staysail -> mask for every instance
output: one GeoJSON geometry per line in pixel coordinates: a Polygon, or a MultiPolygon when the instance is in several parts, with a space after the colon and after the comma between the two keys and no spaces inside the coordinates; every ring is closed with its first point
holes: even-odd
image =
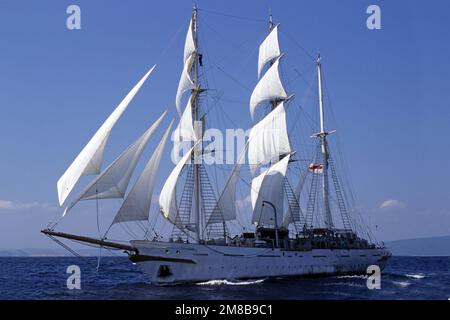
{"type": "Polygon", "coordinates": [[[156,178],[162,155],[169,135],[173,124],[172,120],[158,146],[156,148],[153,154],[140,175],[135,184],[125,199],[121,206],[112,223],[113,224],[122,222],[137,221],[143,221],[148,219],[152,196],[156,178]]]}
{"type": "Polygon", "coordinates": [[[60,178],[57,183],[58,196],[59,204],[62,205],[82,175],[88,175],[97,174],[100,172],[105,146],[112,129],[127,107],[154,69],[154,65],[133,88],[111,114],[102,125],[78,155],[62,176],[60,178]]]}
{"type": "Polygon", "coordinates": [[[230,221],[235,220],[237,216],[236,207],[236,187],[240,174],[243,163],[245,158],[245,154],[248,144],[248,142],[242,153],[234,167],[230,176],[227,181],[223,190],[217,202],[217,206],[221,213],[221,215],[225,221],[230,221]]]}
{"type": "Polygon", "coordinates": [[[104,199],[119,198],[123,198],[129,183],[132,174],[144,149],[154,132],[161,122],[166,113],[165,111],[144,133],[144,134],[131,145],[123,152],[83,190],[67,208],[64,212],[64,215],[81,200],[104,199]]]}

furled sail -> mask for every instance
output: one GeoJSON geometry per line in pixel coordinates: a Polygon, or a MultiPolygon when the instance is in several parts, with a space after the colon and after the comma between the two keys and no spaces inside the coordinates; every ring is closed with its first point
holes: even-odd
{"type": "Polygon", "coordinates": [[[113,224],[123,222],[148,220],[154,185],[156,180],[156,176],[164,149],[173,124],[172,120],[159,144],[131,190],[122,204],[112,223],[113,224]]]}
{"type": "Polygon", "coordinates": [[[268,70],[259,81],[256,86],[251,96],[250,103],[250,110],[252,118],[253,118],[257,106],[263,102],[267,100],[283,100],[287,98],[286,92],[280,79],[279,70],[279,62],[281,57],[279,57],[268,70]]]}
{"type": "Polygon", "coordinates": [[[281,227],[283,220],[283,209],[284,199],[283,186],[290,157],[290,155],[287,155],[280,161],[274,164],[252,180],[251,187],[251,199],[253,211],[252,222],[261,225],[275,225],[275,213],[272,207],[268,205],[263,205],[263,201],[267,201],[273,204],[276,207],[277,225],[281,227]]]}
{"type": "Polygon", "coordinates": [[[83,190],[64,212],[65,215],[75,204],[81,200],[104,199],[119,198],[123,198],[130,180],[132,174],[143,151],[150,138],[161,122],[166,112],[164,112],[152,126],[144,132],[144,134],[123,152],[95,179],[83,190]]]}
{"type": "Polygon", "coordinates": [[[279,57],[281,53],[280,50],[278,40],[278,25],[273,28],[273,29],[266,38],[261,44],[259,48],[258,69],[258,78],[260,77],[262,69],[263,69],[264,65],[274,59],[279,57]]]}
{"type": "Polygon", "coordinates": [[[59,204],[62,205],[70,193],[81,176],[84,175],[98,174],[100,172],[105,146],[108,138],[113,127],[127,107],[156,66],[153,66],[127,95],[111,114],[102,125],[78,155],[58,181],[57,185],[59,204]]]}
{"type": "Polygon", "coordinates": [[[173,223],[175,223],[177,217],[178,211],[177,205],[176,188],[178,179],[184,166],[190,159],[193,151],[196,145],[196,143],[183,157],[177,164],[167,179],[160,193],[159,202],[160,210],[164,217],[173,223]]]}
{"type": "Polygon", "coordinates": [[[270,162],[278,161],[280,155],[283,155],[291,152],[286,123],[286,116],[284,103],[280,102],[277,107],[252,128],[249,134],[248,160],[252,176],[260,165],[270,162]]]}
{"type": "Polygon", "coordinates": [[[176,129],[173,134],[173,151],[175,155],[179,155],[180,150],[185,142],[189,142],[191,143],[197,140],[194,129],[193,125],[192,110],[192,96],[191,96],[183,113],[181,116],[180,121],[176,129]]]}

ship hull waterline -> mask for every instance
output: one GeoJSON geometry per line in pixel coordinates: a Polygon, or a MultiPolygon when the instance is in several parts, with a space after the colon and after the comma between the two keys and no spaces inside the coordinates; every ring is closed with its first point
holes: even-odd
{"type": "Polygon", "coordinates": [[[297,277],[328,276],[344,274],[366,274],[368,266],[374,265],[379,266],[381,270],[385,267],[387,261],[391,255],[389,251],[381,248],[367,249],[314,249],[307,251],[294,251],[275,248],[245,247],[211,245],[134,240],[130,242],[137,250],[138,254],[130,254],[130,260],[136,263],[147,276],[150,282],[154,284],[169,284],[199,282],[204,282],[212,280],[235,280],[286,277],[297,277]]]}

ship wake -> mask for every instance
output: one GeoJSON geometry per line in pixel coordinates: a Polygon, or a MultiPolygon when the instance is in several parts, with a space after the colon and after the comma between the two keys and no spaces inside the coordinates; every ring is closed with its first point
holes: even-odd
{"type": "Polygon", "coordinates": [[[206,286],[228,285],[233,286],[252,285],[263,283],[265,279],[258,279],[256,280],[239,281],[219,280],[212,280],[204,282],[197,283],[197,285],[206,286]]]}

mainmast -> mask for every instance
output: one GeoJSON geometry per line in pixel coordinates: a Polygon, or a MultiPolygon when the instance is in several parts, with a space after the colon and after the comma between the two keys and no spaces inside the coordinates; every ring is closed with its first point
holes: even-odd
{"type": "Polygon", "coordinates": [[[318,89],[319,106],[320,120],[320,132],[316,135],[320,140],[323,163],[322,186],[323,199],[324,203],[325,219],[325,223],[327,228],[331,229],[334,227],[330,208],[329,201],[329,193],[328,170],[328,151],[327,142],[326,138],[329,133],[325,131],[324,119],[323,96],[322,83],[321,60],[320,53],[317,59],[317,67],[318,89]]]}
{"type": "Polygon", "coordinates": [[[247,155],[252,177],[251,188],[251,196],[253,212],[252,222],[261,227],[275,226],[275,233],[282,224],[284,208],[284,189],[286,173],[292,151],[288,137],[285,107],[284,103],[291,98],[286,92],[280,78],[279,69],[280,60],[282,56],[279,46],[278,37],[278,25],[273,24],[272,16],[269,14],[269,33],[259,47],[258,62],[258,76],[259,80],[254,89],[250,98],[250,113],[254,120],[257,107],[269,102],[270,112],[266,113],[252,128],[249,134],[247,155]]]}

